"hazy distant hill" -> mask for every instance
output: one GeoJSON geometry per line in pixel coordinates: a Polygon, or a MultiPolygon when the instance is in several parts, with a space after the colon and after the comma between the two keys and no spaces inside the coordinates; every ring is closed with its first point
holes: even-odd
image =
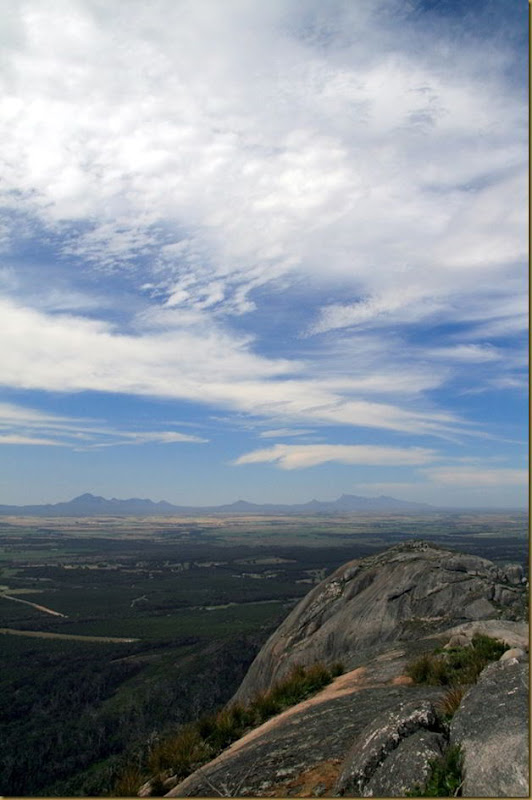
{"type": "Polygon", "coordinates": [[[69,501],[54,504],[21,506],[0,505],[0,515],[57,516],[93,516],[108,515],[119,516],[166,515],[200,513],[285,514],[324,514],[361,511],[370,512],[408,512],[413,513],[433,510],[435,508],[427,504],[403,501],[391,497],[383,496],[372,498],[346,494],[334,501],[321,501],[315,500],[302,504],[256,504],[241,500],[230,504],[215,506],[177,506],[165,501],[155,502],[149,499],[133,498],[123,500],[114,498],[109,499],[85,493],[69,501]]]}

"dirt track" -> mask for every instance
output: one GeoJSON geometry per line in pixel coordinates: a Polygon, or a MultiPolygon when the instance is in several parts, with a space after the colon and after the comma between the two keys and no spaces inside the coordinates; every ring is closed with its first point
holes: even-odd
{"type": "Polygon", "coordinates": [[[0,597],[1,598],[28,605],[38,610],[51,615],[66,618],[68,616],[62,613],[41,605],[6,594],[1,594],[0,597]]]}
{"type": "Polygon", "coordinates": [[[139,641],[139,639],[133,638],[106,637],[96,636],[88,636],[72,634],[63,634],[37,631],[19,630],[8,628],[0,628],[0,634],[7,634],[40,638],[71,640],[113,643],[119,642],[128,643],[139,641]]]}

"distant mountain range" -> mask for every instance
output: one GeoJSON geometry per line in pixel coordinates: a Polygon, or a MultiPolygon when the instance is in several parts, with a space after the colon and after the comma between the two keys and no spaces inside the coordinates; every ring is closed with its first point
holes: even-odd
{"type": "Polygon", "coordinates": [[[18,506],[12,505],[0,505],[0,515],[35,516],[67,516],[78,517],[107,515],[114,516],[154,516],[203,513],[208,514],[226,513],[259,514],[332,514],[350,512],[399,512],[422,513],[436,508],[427,504],[404,501],[385,496],[370,498],[355,495],[345,494],[333,501],[322,501],[314,500],[301,504],[257,504],[239,500],[231,504],[215,506],[179,506],[163,501],[155,502],[149,499],[132,498],[123,500],[114,498],[110,499],[85,493],[69,501],[54,504],[18,506]]]}

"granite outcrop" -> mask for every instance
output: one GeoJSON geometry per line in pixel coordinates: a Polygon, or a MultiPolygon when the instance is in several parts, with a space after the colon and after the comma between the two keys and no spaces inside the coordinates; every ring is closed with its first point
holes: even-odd
{"type": "Polygon", "coordinates": [[[343,661],[346,671],[320,692],[250,731],[218,756],[169,789],[168,797],[208,796],[293,797],[402,797],[422,791],[436,761],[457,746],[463,758],[461,796],[529,796],[528,733],[528,627],[525,616],[527,583],[522,569],[514,565],[503,567],[480,558],[454,552],[423,542],[409,542],[368,558],[348,563],[316,587],[292,612],[261,650],[234,698],[241,703],[272,686],[296,664],[343,661]],[[500,660],[485,668],[476,683],[464,695],[451,721],[442,714],[442,702],[449,687],[416,685],[406,673],[407,662],[437,648],[467,647],[478,633],[500,639],[508,648],[500,660]]]}

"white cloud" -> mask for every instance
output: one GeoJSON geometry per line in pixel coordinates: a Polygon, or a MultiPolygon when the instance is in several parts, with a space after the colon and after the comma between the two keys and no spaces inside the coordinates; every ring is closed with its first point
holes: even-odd
{"type": "Polygon", "coordinates": [[[504,354],[498,349],[489,345],[464,344],[448,347],[444,347],[426,350],[426,356],[434,358],[439,358],[447,360],[454,360],[460,362],[475,362],[479,363],[486,362],[497,361],[503,358],[504,354]]]}
{"type": "Polygon", "coordinates": [[[294,445],[277,444],[270,448],[261,449],[242,455],[234,461],[235,465],[243,465],[261,463],[274,463],[281,468],[287,470],[305,468],[329,462],[348,464],[371,465],[419,465],[433,461],[436,455],[434,450],[423,448],[402,448],[384,447],[373,445],[344,445],[324,444],[294,445]]]}
{"type": "Polygon", "coordinates": [[[46,413],[30,408],[7,403],[0,403],[0,431],[10,431],[6,433],[0,433],[0,444],[48,445],[69,447],[78,450],[124,445],[140,445],[150,443],[170,444],[183,442],[204,443],[208,440],[199,436],[169,430],[149,431],[130,431],[103,425],[98,420],[68,417],[46,413]]]}
{"type": "Polygon", "coordinates": [[[514,389],[522,391],[527,391],[529,387],[529,384],[526,376],[518,377],[507,377],[501,376],[501,377],[490,380],[490,385],[498,389],[507,389],[511,390],[514,389]]]}
{"type": "Polygon", "coordinates": [[[205,443],[209,440],[198,436],[171,431],[136,432],[116,430],[114,433],[108,432],[111,437],[109,441],[100,441],[95,443],[82,445],[76,448],[79,450],[112,447],[124,445],[138,445],[154,443],[156,444],[187,443],[205,443]]]}
{"type": "Polygon", "coordinates": [[[49,439],[45,439],[38,437],[31,437],[14,434],[0,434],[0,445],[30,445],[53,446],[59,446],[64,445],[64,443],[56,440],[49,439]]]}
{"type": "Polygon", "coordinates": [[[511,469],[507,468],[487,469],[462,466],[446,466],[430,468],[423,471],[432,482],[447,486],[466,487],[485,487],[516,486],[527,485],[529,480],[528,470],[522,469],[511,469]]]}
{"type": "MultiPolygon", "coordinates": [[[[182,2],[159,0],[148,8],[131,1],[127,15],[119,5],[96,2],[23,0],[3,5],[11,21],[4,57],[3,160],[8,202],[34,213],[53,231],[70,221],[85,223],[64,246],[64,252],[82,256],[101,268],[128,266],[143,253],[155,267],[151,282],[166,292],[170,305],[216,309],[238,314],[254,309],[253,290],[284,277],[313,275],[332,285],[348,285],[346,303],[327,304],[314,329],[323,331],[398,317],[414,319],[458,307],[467,319],[467,298],[477,294],[479,273],[485,287],[497,288],[526,256],[526,105],[505,81],[497,58],[487,70],[483,51],[442,40],[436,30],[421,49],[404,19],[394,28],[394,3],[339,3],[326,15],[317,3],[182,2]],[[319,27],[325,29],[330,40],[325,51],[319,27]],[[441,48],[448,50],[443,70],[441,48]]],[[[496,304],[489,303],[487,319],[496,314],[496,304]]]]}
{"type": "Polygon", "coordinates": [[[313,430],[303,429],[295,429],[281,428],[279,429],[275,429],[263,431],[259,435],[260,438],[271,438],[292,437],[296,437],[306,435],[313,433],[313,430]]]}
{"type": "Polygon", "coordinates": [[[50,315],[5,301],[0,304],[3,322],[0,332],[0,346],[3,352],[2,383],[19,388],[66,392],[99,391],[184,399],[277,420],[362,426],[424,434],[445,435],[467,430],[460,419],[451,413],[422,409],[406,408],[393,404],[362,399],[356,387],[350,392],[349,382],[340,382],[344,392],[335,391],[335,381],[291,377],[292,373],[303,370],[303,364],[282,359],[268,359],[251,353],[249,337],[235,337],[212,324],[201,329],[175,328],[138,335],[121,334],[104,322],[71,315],[50,315]]]}

